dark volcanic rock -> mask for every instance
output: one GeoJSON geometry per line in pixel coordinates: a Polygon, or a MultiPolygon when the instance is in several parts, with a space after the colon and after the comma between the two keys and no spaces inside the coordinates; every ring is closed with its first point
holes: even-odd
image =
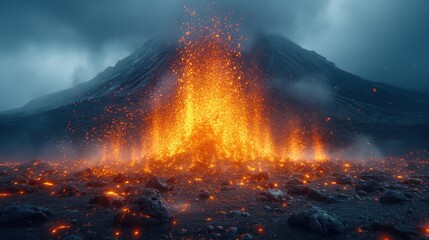
{"type": "Polygon", "coordinates": [[[114,219],[114,223],[125,226],[140,226],[157,225],[167,223],[172,220],[173,217],[168,208],[159,191],[155,189],[148,188],[143,190],[142,194],[131,199],[129,203],[119,212],[115,215],[114,219]]]}
{"type": "Polygon", "coordinates": [[[80,178],[85,179],[95,178],[97,176],[93,173],[95,172],[90,168],[86,168],[88,169],[85,169],[81,171],[74,173],[73,175],[80,178]]]}
{"type": "Polygon", "coordinates": [[[210,192],[206,190],[202,189],[201,189],[198,195],[198,198],[204,199],[208,199],[210,196],[210,192]]]}
{"type": "Polygon", "coordinates": [[[329,196],[314,188],[309,188],[308,194],[308,198],[317,201],[324,201],[328,200],[329,196]]]}
{"type": "Polygon", "coordinates": [[[5,193],[13,194],[20,193],[33,193],[38,191],[38,188],[30,185],[17,183],[19,184],[9,184],[0,187],[0,192],[5,193]]]}
{"type": "Polygon", "coordinates": [[[384,190],[380,183],[374,180],[370,180],[372,179],[365,181],[359,181],[356,186],[356,190],[359,191],[359,190],[363,190],[366,192],[373,192],[382,191],[384,190]]]}
{"type": "Polygon", "coordinates": [[[140,194],[142,193],[143,189],[139,187],[135,186],[128,186],[128,187],[124,189],[124,191],[125,193],[133,195],[140,194]]]}
{"type": "Polygon", "coordinates": [[[308,229],[310,231],[315,233],[324,235],[329,234],[337,234],[345,232],[345,226],[344,222],[340,220],[336,217],[327,213],[327,212],[316,207],[312,207],[312,208],[305,211],[292,214],[288,219],[288,223],[293,226],[296,226],[308,229]]]}
{"type": "Polygon", "coordinates": [[[267,189],[260,193],[261,197],[262,196],[259,200],[264,201],[270,201],[274,202],[285,201],[292,198],[289,196],[287,196],[285,192],[279,189],[267,189]]]}
{"type": "Polygon", "coordinates": [[[250,214],[248,212],[240,210],[232,210],[227,213],[227,217],[230,218],[242,216],[240,217],[250,217],[250,214]]]}
{"type": "Polygon", "coordinates": [[[354,180],[352,176],[348,175],[340,175],[336,177],[335,181],[339,184],[350,184],[354,183],[354,180]]]}
{"type": "Polygon", "coordinates": [[[72,185],[63,185],[57,192],[57,194],[62,197],[79,196],[80,194],[80,190],[74,186],[72,185]]]}
{"type": "Polygon", "coordinates": [[[89,202],[91,204],[100,205],[98,206],[106,207],[121,208],[123,205],[123,199],[120,197],[114,196],[112,197],[104,195],[97,195],[90,199],[89,202]]]}
{"type": "Polygon", "coordinates": [[[309,191],[309,187],[304,185],[296,185],[288,189],[288,193],[289,193],[293,195],[304,195],[308,194],[309,191]]]}
{"type": "Polygon", "coordinates": [[[54,169],[49,163],[39,160],[31,160],[31,161],[23,163],[17,166],[17,170],[18,169],[22,171],[30,171],[35,174],[38,174],[42,172],[47,173],[52,173],[54,169]]]}
{"type": "Polygon", "coordinates": [[[429,193],[425,193],[421,200],[422,201],[425,203],[429,204],[429,193]]]}
{"type": "Polygon", "coordinates": [[[392,204],[401,203],[409,200],[403,192],[401,192],[393,190],[388,190],[380,199],[380,203],[388,204],[392,204]]]}
{"type": "Polygon", "coordinates": [[[91,188],[103,187],[107,185],[107,183],[103,181],[97,180],[92,180],[94,181],[89,181],[86,185],[86,187],[93,187],[91,188]]]}
{"type": "Polygon", "coordinates": [[[403,181],[404,184],[417,185],[423,184],[425,182],[421,179],[417,178],[408,178],[403,181]]]}
{"type": "Polygon", "coordinates": [[[260,181],[267,180],[269,179],[269,175],[268,172],[261,172],[254,174],[250,175],[250,180],[256,181],[260,181]]]}
{"type": "Polygon", "coordinates": [[[112,182],[117,183],[124,183],[127,179],[127,177],[123,174],[119,174],[115,175],[112,179],[112,182]]]}
{"type": "Polygon", "coordinates": [[[365,228],[369,230],[379,231],[393,235],[400,238],[400,239],[409,240],[416,239],[417,236],[418,238],[418,234],[412,231],[400,229],[395,225],[390,223],[384,224],[377,222],[376,222],[365,228]]]}
{"type": "Polygon", "coordinates": [[[314,188],[309,188],[308,195],[307,195],[309,199],[322,202],[334,203],[338,202],[335,198],[324,193],[314,188]]]}
{"type": "Polygon", "coordinates": [[[303,180],[299,179],[301,178],[295,177],[291,177],[288,181],[287,183],[289,186],[300,185],[304,184],[303,180]]]}
{"type": "Polygon", "coordinates": [[[360,177],[361,179],[366,181],[368,180],[372,180],[377,182],[381,182],[385,180],[385,177],[381,174],[383,173],[376,173],[378,174],[370,173],[364,173],[360,175],[360,177]]]}
{"type": "Polygon", "coordinates": [[[30,205],[13,205],[3,208],[0,212],[0,226],[21,226],[41,223],[47,220],[53,214],[49,209],[30,205]]]}
{"type": "Polygon", "coordinates": [[[151,177],[146,184],[146,188],[151,188],[156,189],[162,192],[164,191],[168,191],[169,189],[169,187],[167,183],[162,178],[158,177],[151,177]]]}

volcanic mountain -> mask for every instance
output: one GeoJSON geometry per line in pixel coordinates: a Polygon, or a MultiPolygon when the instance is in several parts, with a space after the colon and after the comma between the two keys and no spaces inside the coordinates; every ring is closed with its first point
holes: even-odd
{"type": "MultiPolygon", "coordinates": [[[[412,148],[424,149],[429,147],[429,96],[408,90],[401,89],[384,84],[366,80],[338,68],[334,64],[315,52],[304,49],[290,40],[281,36],[269,34],[258,34],[243,52],[246,68],[253,68],[257,66],[260,72],[258,82],[262,86],[268,107],[271,124],[279,129],[288,124],[290,120],[300,116],[301,126],[317,124],[323,133],[323,140],[331,147],[339,146],[343,147],[352,143],[357,136],[365,136],[380,147],[388,151],[407,151],[412,148]]],[[[178,59],[178,46],[175,42],[158,38],[154,38],[112,67],[109,67],[89,81],[68,89],[44,96],[30,102],[21,108],[5,112],[0,115],[0,156],[16,156],[25,152],[37,155],[45,153],[47,145],[57,154],[65,154],[60,150],[64,144],[79,146],[88,139],[88,133],[96,135],[101,126],[107,125],[115,118],[138,122],[133,125],[145,125],[145,118],[127,118],[128,114],[137,112],[144,116],[150,114],[151,107],[149,103],[153,90],[165,85],[172,63],[178,59]]]]}

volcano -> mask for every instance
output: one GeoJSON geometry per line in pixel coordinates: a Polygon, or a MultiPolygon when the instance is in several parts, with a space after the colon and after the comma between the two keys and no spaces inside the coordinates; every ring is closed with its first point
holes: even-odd
{"type": "Polygon", "coordinates": [[[203,34],[190,28],[179,41],[166,38],[154,38],[114,66],[108,68],[89,81],[68,89],[33,100],[21,108],[1,113],[0,118],[0,156],[8,161],[0,161],[0,203],[0,239],[302,239],[422,239],[429,234],[427,183],[429,179],[426,148],[429,142],[429,96],[366,80],[342,70],[314,51],[305,50],[287,38],[271,34],[258,34],[246,43],[235,40],[229,33],[216,28],[218,21],[210,19],[215,27],[203,34]],[[22,164],[15,161],[30,157],[44,158],[50,161],[33,160],[22,164]],[[378,151],[390,156],[376,159],[378,151]],[[356,159],[351,159],[353,151],[358,153],[356,159]]]}
{"type": "MultiPolygon", "coordinates": [[[[423,94],[390,86],[385,84],[369,81],[337,68],[334,64],[315,52],[304,49],[287,38],[272,34],[257,34],[241,53],[243,58],[242,69],[253,69],[258,66],[257,79],[250,79],[259,85],[265,97],[264,104],[275,132],[285,127],[298,123],[301,127],[301,135],[309,131],[308,126],[317,126],[320,136],[328,147],[345,148],[353,142],[356,136],[364,136],[390,154],[407,152],[412,148],[424,149],[428,147],[429,125],[429,97],[423,94]]],[[[21,108],[2,113],[0,119],[0,142],[2,156],[11,156],[24,146],[30,152],[43,154],[43,146],[52,144],[60,150],[65,142],[83,146],[88,139],[100,139],[102,134],[100,129],[112,128],[112,120],[133,126],[122,130],[134,132],[135,126],[147,125],[147,118],[135,116],[137,111],[142,116],[148,116],[153,109],[152,105],[154,90],[162,88],[166,97],[172,89],[168,79],[171,74],[171,67],[180,55],[180,46],[176,41],[165,38],[154,38],[112,67],[108,68],[89,81],[68,89],[35,99],[21,108]]]]}

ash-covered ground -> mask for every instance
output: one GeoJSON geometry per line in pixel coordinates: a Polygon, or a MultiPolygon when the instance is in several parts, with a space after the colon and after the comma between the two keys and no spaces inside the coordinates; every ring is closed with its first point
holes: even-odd
{"type": "Polygon", "coordinates": [[[222,170],[201,166],[185,171],[162,169],[161,165],[150,173],[138,170],[132,173],[118,173],[99,167],[94,167],[78,169],[36,160],[19,164],[2,164],[0,175],[0,239],[156,239],[424,239],[429,237],[429,180],[428,157],[414,154],[401,158],[390,158],[383,161],[362,162],[330,161],[318,163],[297,162],[280,164],[270,170],[262,171],[238,165],[222,170]]]}

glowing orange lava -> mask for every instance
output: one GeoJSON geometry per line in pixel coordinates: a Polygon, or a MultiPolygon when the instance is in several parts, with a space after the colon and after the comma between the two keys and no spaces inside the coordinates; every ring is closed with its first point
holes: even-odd
{"type": "Polygon", "coordinates": [[[207,163],[212,159],[232,159],[236,161],[248,161],[258,159],[265,159],[272,160],[276,154],[268,122],[263,116],[262,100],[256,87],[250,85],[251,79],[243,73],[240,49],[233,48],[230,35],[222,31],[220,27],[220,21],[213,19],[210,33],[198,36],[201,32],[187,31],[186,35],[179,41],[184,45],[178,60],[173,69],[177,77],[177,91],[171,103],[162,107],[162,98],[155,98],[154,102],[158,107],[152,116],[149,137],[151,143],[148,156],[155,159],[164,159],[173,158],[184,154],[189,158],[207,163]]]}
{"type": "Polygon", "coordinates": [[[202,164],[209,168],[220,166],[224,163],[245,163],[251,169],[260,170],[262,165],[290,160],[325,160],[329,157],[325,152],[323,142],[316,127],[303,128],[298,117],[294,116],[286,120],[294,123],[280,127],[282,132],[276,132],[276,138],[274,138],[264,95],[260,86],[261,78],[258,74],[258,67],[244,61],[242,51],[242,37],[238,37],[238,26],[225,24],[228,18],[199,18],[196,12],[188,10],[192,21],[184,23],[183,34],[179,41],[178,54],[171,68],[171,73],[160,79],[151,91],[151,99],[148,103],[151,107],[150,117],[145,117],[146,126],[142,127],[141,139],[131,142],[126,138],[127,124],[120,121],[113,121],[110,127],[105,131],[108,138],[102,147],[102,163],[115,163],[127,161],[126,168],[142,162],[146,171],[151,171],[152,166],[172,167],[181,170],[202,164]],[[151,164],[158,160],[163,164],[151,164]],[[308,129],[312,129],[310,135],[308,129]],[[279,141],[279,135],[283,136],[279,141]]]}

